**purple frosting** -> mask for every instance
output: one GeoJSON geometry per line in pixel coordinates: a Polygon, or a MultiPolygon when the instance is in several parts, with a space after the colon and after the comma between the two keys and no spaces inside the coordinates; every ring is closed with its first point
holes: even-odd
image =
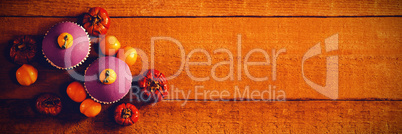
{"type": "Polygon", "coordinates": [[[125,96],[129,91],[131,87],[132,75],[129,66],[123,61],[115,57],[107,56],[99,58],[90,65],[85,72],[85,86],[88,93],[93,99],[102,103],[106,103],[107,104],[116,102],[125,96]],[[105,84],[101,83],[99,79],[99,74],[105,69],[111,69],[115,71],[117,75],[115,82],[111,84],[105,84]]]}
{"type": "Polygon", "coordinates": [[[63,22],[55,25],[51,28],[45,36],[42,43],[42,47],[43,53],[47,59],[54,66],[65,69],[69,68],[70,69],[79,65],[84,61],[89,54],[90,48],[90,44],[87,33],[85,31],[82,27],[74,23],[70,22],[63,22]],[[70,33],[73,37],[73,43],[71,47],[66,49],[60,48],[57,42],[57,39],[60,34],[65,32],[70,33]]]}

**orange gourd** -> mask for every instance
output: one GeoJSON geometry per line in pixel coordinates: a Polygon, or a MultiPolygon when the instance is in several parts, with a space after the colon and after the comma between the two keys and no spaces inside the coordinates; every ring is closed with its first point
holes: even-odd
{"type": "Polygon", "coordinates": [[[110,35],[106,36],[100,43],[99,46],[101,50],[104,55],[115,55],[120,47],[121,47],[120,43],[115,36],[111,36],[110,35]]]}
{"type": "Polygon", "coordinates": [[[85,100],[87,96],[86,92],[82,84],[76,81],[71,83],[68,86],[66,91],[68,96],[74,101],[77,102],[81,102],[85,100]]]}
{"type": "Polygon", "coordinates": [[[101,104],[92,100],[93,99],[87,99],[83,101],[80,106],[80,112],[86,116],[89,117],[94,117],[100,113],[101,109],[101,104]]]}
{"type": "Polygon", "coordinates": [[[35,69],[32,65],[24,64],[16,71],[16,78],[19,83],[24,86],[28,86],[32,84],[36,81],[38,76],[38,72],[36,68],[35,69]]]}
{"type": "Polygon", "coordinates": [[[136,63],[137,56],[137,52],[134,48],[127,46],[122,49],[119,49],[117,54],[117,58],[118,58],[124,61],[130,66],[134,65],[135,61],[136,63]]]}

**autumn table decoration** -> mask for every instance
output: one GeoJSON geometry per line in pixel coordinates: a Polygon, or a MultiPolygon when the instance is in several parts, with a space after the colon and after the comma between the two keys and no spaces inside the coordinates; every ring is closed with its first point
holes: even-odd
{"type": "Polygon", "coordinates": [[[86,30],[74,22],[70,22],[62,22],[55,25],[47,32],[42,42],[42,51],[44,56],[49,63],[53,66],[59,69],[72,69],[82,64],[86,60],[89,55],[90,49],[90,44],[89,37],[85,31],[86,30]]]}
{"type": "Polygon", "coordinates": [[[83,19],[82,24],[84,28],[88,31],[89,35],[94,36],[105,35],[107,32],[110,26],[110,18],[106,10],[100,7],[93,7],[95,8],[91,8],[88,13],[85,13],[83,19]]]}
{"type": "Polygon", "coordinates": [[[122,125],[126,126],[131,125],[138,121],[139,117],[139,112],[137,108],[133,105],[129,103],[123,103],[119,105],[118,105],[116,109],[115,110],[114,118],[116,122],[117,123],[121,125],[122,125]]]}
{"type": "Polygon", "coordinates": [[[10,54],[11,60],[18,64],[26,64],[32,61],[32,60],[35,56],[37,51],[37,44],[35,40],[32,36],[20,36],[18,37],[12,41],[12,45],[10,50],[10,54]]]}
{"type": "Polygon", "coordinates": [[[38,72],[36,68],[31,65],[27,64],[23,64],[16,72],[16,78],[18,82],[19,83],[24,86],[28,86],[36,82],[38,76],[38,72]]]}
{"type": "Polygon", "coordinates": [[[111,104],[116,102],[123,98],[127,94],[131,88],[132,76],[129,66],[123,61],[115,57],[109,56],[104,56],[106,57],[101,57],[96,60],[86,69],[85,74],[85,82],[84,84],[86,88],[87,93],[91,96],[91,98],[97,102],[104,104],[111,104]]]}
{"type": "Polygon", "coordinates": [[[164,75],[165,74],[163,74],[157,70],[153,69],[151,69],[147,71],[144,77],[144,78],[139,81],[139,86],[141,90],[143,95],[142,97],[144,101],[149,102],[158,102],[162,100],[163,98],[167,96],[169,88],[168,87],[168,83],[164,75]]]}
{"type": "Polygon", "coordinates": [[[58,115],[61,112],[62,108],[62,103],[59,97],[55,95],[47,93],[39,96],[36,101],[36,108],[39,113],[46,114],[54,116],[58,115]]]}

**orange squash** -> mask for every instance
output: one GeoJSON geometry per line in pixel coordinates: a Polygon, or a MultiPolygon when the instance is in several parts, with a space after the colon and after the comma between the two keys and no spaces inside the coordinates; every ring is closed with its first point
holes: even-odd
{"type": "Polygon", "coordinates": [[[133,48],[129,46],[124,47],[123,49],[119,49],[117,54],[117,58],[118,58],[124,61],[130,66],[134,65],[135,61],[136,63],[137,55],[137,51],[133,48]]]}
{"type": "Polygon", "coordinates": [[[109,36],[107,36],[100,42],[99,46],[101,50],[104,55],[115,55],[120,47],[121,47],[121,44],[120,43],[115,36],[107,35],[109,36]]]}
{"type": "Polygon", "coordinates": [[[68,96],[74,101],[77,102],[81,102],[85,100],[87,96],[86,92],[82,84],[76,81],[71,83],[68,86],[66,91],[68,96]]]}
{"type": "Polygon", "coordinates": [[[80,112],[86,116],[89,117],[94,117],[100,113],[101,109],[101,104],[92,100],[93,99],[87,99],[83,101],[80,106],[80,112]]]}
{"type": "Polygon", "coordinates": [[[19,83],[24,86],[28,86],[32,84],[36,81],[38,76],[38,72],[36,68],[35,69],[32,65],[24,64],[16,71],[16,78],[19,83]]]}

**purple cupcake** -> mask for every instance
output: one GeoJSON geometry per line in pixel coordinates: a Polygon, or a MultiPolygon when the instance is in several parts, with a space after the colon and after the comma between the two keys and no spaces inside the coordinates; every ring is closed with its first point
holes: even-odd
{"type": "Polygon", "coordinates": [[[80,65],[85,61],[88,56],[90,52],[90,44],[89,37],[84,28],[75,23],[71,22],[62,22],[53,26],[46,34],[42,42],[42,51],[47,61],[53,66],[59,69],[72,69],[80,65]]]}
{"type": "Polygon", "coordinates": [[[85,74],[85,80],[84,85],[87,92],[91,97],[95,101],[105,104],[109,104],[114,103],[118,101],[124,97],[129,91],[131,87],[132,75],[129,66],[123,61],[115,57],[109,56],[104,57],[100,57],[95,61],[86,69],[85,74]]]}

